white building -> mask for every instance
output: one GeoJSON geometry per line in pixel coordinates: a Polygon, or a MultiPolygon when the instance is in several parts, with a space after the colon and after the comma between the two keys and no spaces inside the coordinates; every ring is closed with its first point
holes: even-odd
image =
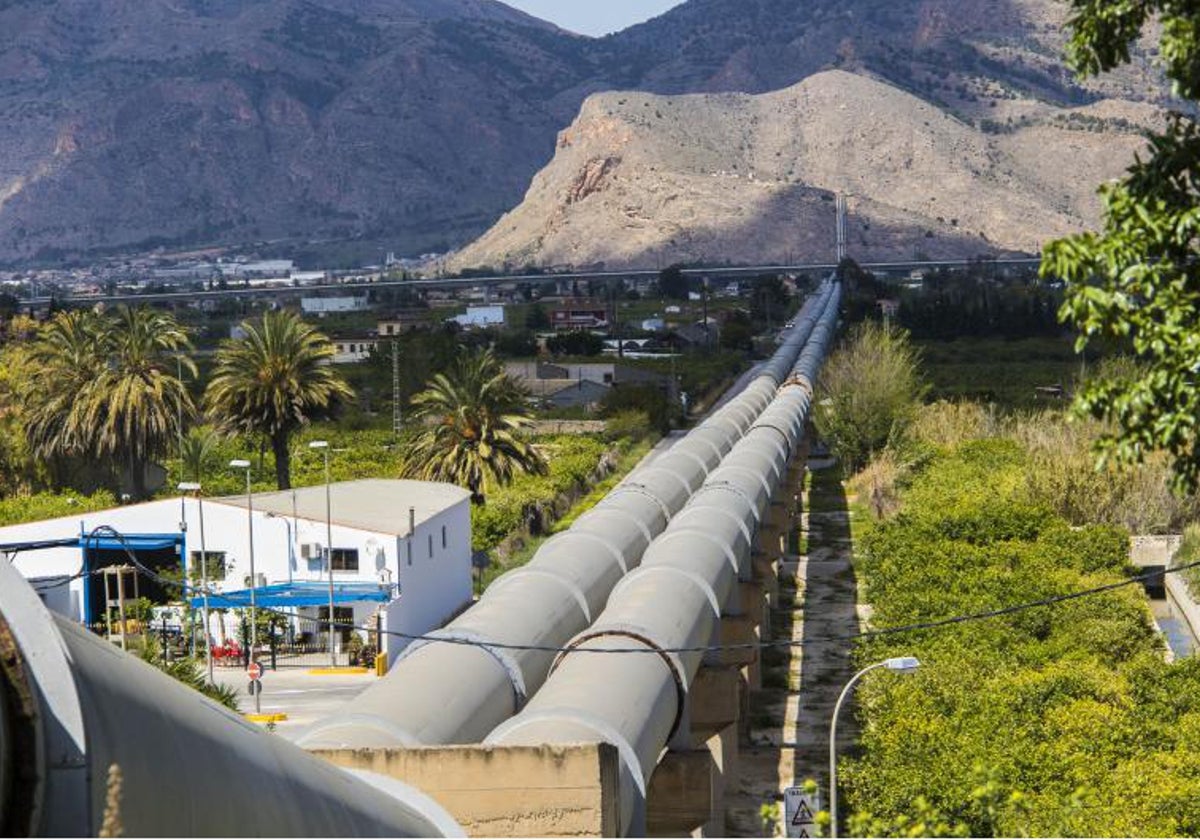
{"type": "Polygon", "coordinates": [[[505,309],[503,305],[488,305],[486,306],[469,306],[464,314],[456,315],[452,320],[465,328],[483,328],[491,326],[505,326],[505,309]]]}
{"type": "MultiPolygon", "coordinates": [[[[382,601],[382,630],[415,636],[440,627],[472,599],[469,492],[454,485],[421,481],[369,479],[330,485],[333,579],[339,591],[334,620],[369,626],[382,601]],[[356,593],[372,600],[355,600],[356,593]]],[[[50,520],[0,528],[0,549],[35,587],[49,608],[88,625],[104,619],[104,576],[85,572],[130,562],[121,541],[108,532],[88,536],[103,525],[119,533],[143,565],[153,569],[178,569],[182,557],[186,573],[201,561],[200,502],[174,498],[50,520]],[[73,544],[13,551],[16,544],[74,539],[73,544]]],[[[327,591],[328,577],[324,560],[327,537],[325,485],[253,495],[253,514],[248,514],[246,496],[203,500],[204,546],[214,594],[243,592],[250,585],[250,535],[252,531],[257,587],[298,584],[327,591]]],[[[329,606],[282,607],[299,618],[326,619],[329,606]]],[[[385,635],[385,649],[391,663],[407,642],[385,635]]],[[[142,574],[138,582],[141,595],[161,593],[151,577],[142,574]]],[[[209,627],[210,638],[215,642],[219,628],[209,627]]]]}
{"type": "Polygon", "coordinates": [[[360,362],[369,359],[371,354],[379,343],[379,339],[372,337],[362,338],[349,337],[351,338],[337,338],[331,339],[336,353],[331,357],[332,364],[347,364],[360,362]]]}
{"type": "Polygon", "coordinates": [[[329,313],[334,313],[364,311],[369,308],[369,302],[367,296],[338,296],[334,297],[302,297],[301,302],[301,308],[304,313],[322,315],[329,313]]]}

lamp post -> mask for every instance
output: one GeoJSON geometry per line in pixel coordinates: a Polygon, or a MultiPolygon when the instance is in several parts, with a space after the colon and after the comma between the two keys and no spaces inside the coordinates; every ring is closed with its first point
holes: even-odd
{"type": "Polygon", "coordinates": [[[289,585],[292,583],[292,567],[295,563],[295,548],[293,539],[292,520],[268,510],[264,515],[265,519],[277,518],[281,520],[285,525],[287,531],[288,549],[288,561],[289,565],[288,578],[289,585]]]}
{"type": "Polygon", "coordinates": [[[205,649],[205,656],[208,679],[210,684],[214,684],[214,679],[211,644],[208,637],[210,616],[209,610],[206,545],[201,491],[202,485],[196,482],[180,482],[177,489],[182,493],[195,492],[198,506],[198,513],[200,532],[200,566],[201,576],[203,637],[205,649]]]}
{"type": "MultiPolygon", "coordinates": [[[[257,645],[257,634],[256,579],[253,534],[253,510],[251,476],[251,461],[243,459],[236,459],[229,462],[231,468],[245,470],[246,480],[249,543],[251,632],[250,647],[250,659],[254,662],[257,645]]],[[[260,692],[254,691],[256,713],[261,713],[260,692]]]]}
{"type": "Polygon", "coordinates": [[[335,601],[332,559],[331,487],[330,481],[329,448],[328,440],[316,440],[309,443],[310,449],[322,451],[324,458],[325,486],[327,522],[327,542],[325,551],[328,574],[329,600],[329,615],[328,633],[330,662],[330,667],[336,667],[336,659],[334,641],[334,605],[335,601]]]}
{"type": "Polygon", "coordinates": [[[836,736],[838,717],[842,704],[858,681],[870,671],[882,668],[896,673],[907,674],[915,672],[921,666],[917,657],[905,656],[892,658],[868,666],[857,673],[849,680],[843,689],[835,705],[831,722],[829,747],[830,761],[830,837],[838,838],[837,787],[836,736]]]}

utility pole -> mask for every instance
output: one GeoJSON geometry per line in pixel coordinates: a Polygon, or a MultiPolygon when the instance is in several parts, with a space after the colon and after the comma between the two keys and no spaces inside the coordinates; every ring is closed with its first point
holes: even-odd
{"type": "Polygon", "coordinates": [[[399,437],[401,426],[400,374],[398,344],[394,338],[391,342],[392,359],[393,397],[393,435],[399,437]]]}
{"type": "Polygon", "coordinates": [[[846,232],[847,234],[846,221],[847,206],[845,196],[840,191],[836,195],[835,207],[836,217],[836,230],[837,248],[836,261],[840,265],[847,255],[846,232]]]}

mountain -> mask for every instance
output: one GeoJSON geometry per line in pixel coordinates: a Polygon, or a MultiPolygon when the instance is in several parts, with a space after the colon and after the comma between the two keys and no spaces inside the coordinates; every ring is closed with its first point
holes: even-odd
{"type": "Polygon", "coordinates": [[[170,244],[363,237],[384,239],[396,250],[453,242],[480,230],[520,196],[532,174],[552,153],[555,132],[573,115],[579,97],[556,104],[556,79],[576,77],[575,36],[487,0],[0,0],[0,260],[170,244]]]}
{"type": "Polygon", "coordinates": [[[153,248],[273,242],[279,251],[357,242],[364,254],[440,249],[467,242],[519,203],[532,178],[555,154],[555,135],[575,117],[586,97],[601,91],[760,93],[787,87],[823,70],[840,69],[880,81],[966,123],[996,127],[1042,119],[1054,108],[1086,107],[1107,100],[1164,104],[1165,88],[1144,61],[1122,76],[1078,86],[1059,62],[1063,3],[1043,0],[693,0],[651,21],[600,40],[575,36],[490,0],[0,0],[0,262],[84,256],[153,248]]]}
{"type": "Polygon", "coordinates": [[[1145,142],[1138,131],[1163,117],[1156,106],[1110,100],[1076,108],[1045,108],[1035,117],[979,128],[879,79],[832,69],[775,93],[662,96],[639,93],[607,93],[589,97],[576,121],[560,135],[554,160],[534,178],[523,202],[483,236],[446,262],[449,269],[483,266],[518,268],[525,265],[627,267],[679,262],[833,260],[835,251],[834,193],[848,194],[848,243],[851,255],[863,260],[962,257],[1009,252],[1036,252],[1044,241],[1096,224],[1099,215],[1098,180],[1116,176],[1145,142]]]}

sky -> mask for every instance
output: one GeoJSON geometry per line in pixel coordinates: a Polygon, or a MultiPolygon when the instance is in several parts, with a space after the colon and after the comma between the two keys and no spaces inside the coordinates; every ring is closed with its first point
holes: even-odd
{"type": "Polygon", "coordinates": [[[565,29],[582,34],[597,36],[620,30],[658,15],[679,4],[683,0],[502,0],[508,5],[553,23],[565,29]]]}

